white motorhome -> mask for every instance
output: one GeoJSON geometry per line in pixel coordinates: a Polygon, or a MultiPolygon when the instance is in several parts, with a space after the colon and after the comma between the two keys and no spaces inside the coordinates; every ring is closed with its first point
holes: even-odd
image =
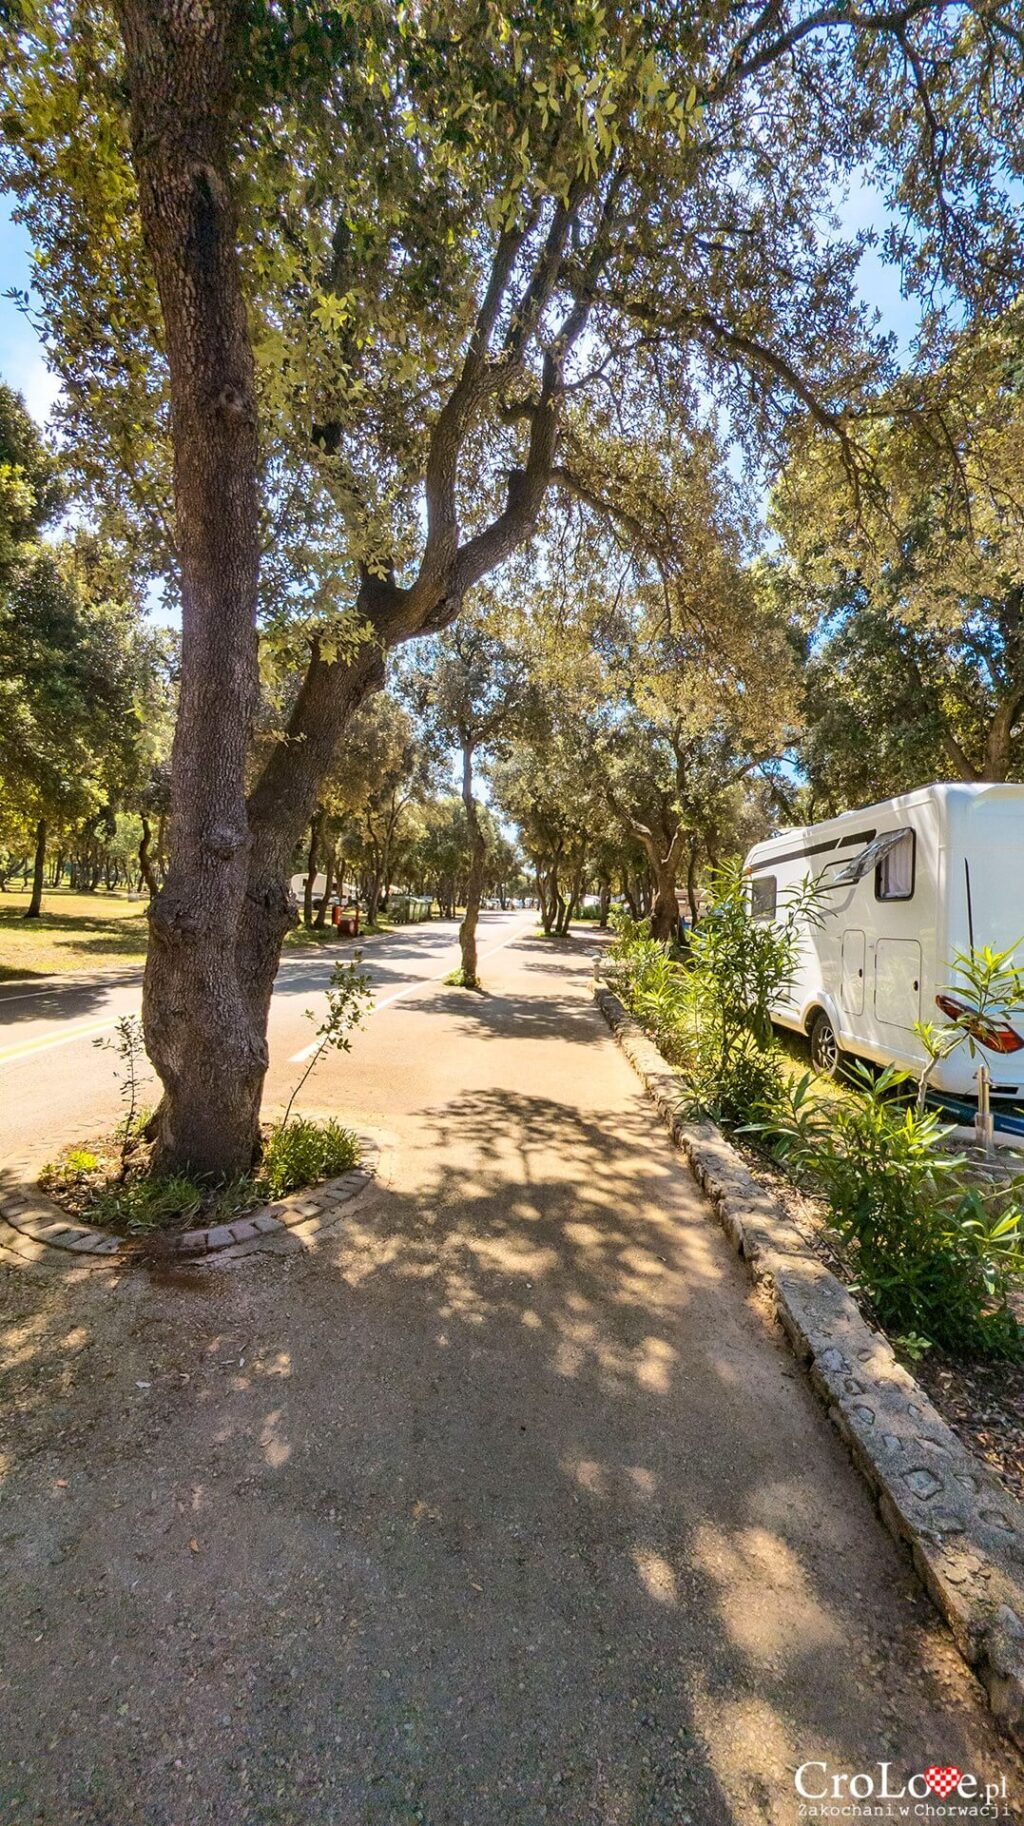
{"type": "MultiPolygon", "coordinates": [[[[935,999],[951,984],[954,953],[987,945],[1000,951],[1024,940],[1024,784],[933,784],[810,827],[789,830],[753,847],[746,858],[754,914],[767,920],[784,916],[786,895],[809,876],[821,885],[820,924],[808,919],[800,931],[798,965],[787,998],[772,1011],[779,1024],[809,1035],[815,1065],[834,1070],[842,1052],[919,1072],[928,1057],[914,1029],[915,1022],[949,1018],[935,999]]],[[[981,1055],[992,1072],[992,1097],[1024,1101],[1024,1017],[985,1027],[981,1055]]],[[[937,1091],[959,1098],[975,1096],[978,1061],[964,1045],[934,1071],[931,1081],[937,1091]]],[[[1024,964],[1024,941],[1016,959],[1024,964]]]]}

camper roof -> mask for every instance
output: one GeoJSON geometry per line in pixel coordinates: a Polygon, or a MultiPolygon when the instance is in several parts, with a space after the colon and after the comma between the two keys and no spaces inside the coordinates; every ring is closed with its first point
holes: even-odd
{"type": "Polygon", "coordinates": [[[842,831],[856,823],[864,826],[866,842],[880,823],[902,823],[914,807],[936,800],[947,806],[953,800],[978,802],[987,798],[1016,800],[1024,812],[1024,784],[997,783],[938,782],[929,784],[893,798],[846,811],[811,825],[790,827],[752,846],[749,855],[759,857],[772,854],[776,846],[787,848],[808,839],[842,831]]]}

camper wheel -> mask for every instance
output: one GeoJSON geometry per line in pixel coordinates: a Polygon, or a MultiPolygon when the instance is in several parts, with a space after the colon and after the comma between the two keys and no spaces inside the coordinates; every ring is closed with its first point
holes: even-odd
{"type": "Polygon", "coordinates": [[[837,1075],[840,1058],[840,1049],[836,1033],[829,1015],[820,1008],[813,1017],[809,1033],[811,1059],[815,1069],[830,1076],[837,1075]]]}

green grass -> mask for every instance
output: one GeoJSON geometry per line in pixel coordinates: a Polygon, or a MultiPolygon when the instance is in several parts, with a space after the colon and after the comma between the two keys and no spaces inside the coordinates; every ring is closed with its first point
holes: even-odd
{"type": "Polygon", "coordinates": [[[44,893],[42,915],[37,921],[24,918],[30,895],[17,889],[0,895],[0,981],[102,968],[145,960],[148,936],[145,898],[129,899],[125,893],[73,893],[63,886],[44,893]]]}

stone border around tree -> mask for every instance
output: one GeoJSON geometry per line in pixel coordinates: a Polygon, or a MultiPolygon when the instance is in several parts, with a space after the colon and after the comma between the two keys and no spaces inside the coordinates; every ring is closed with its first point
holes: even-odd
{"type": "MultiPolygon", "coordinates": [[[[364,1190],[377,1174],[380,1160],[380,1146],[371,1135],[356,1131],[360,1149],[358,1163],[341,1175],[296,1192],[225,1223],[194,1229],[175,1236],[143,1235],[126,1238],[101,1228],[78,1223],[31,1183],[0,1184],[0,1220],[26,1242],[72,1252],[87,1266],[115,1258],[119,1264],[140,1256],[159,1253],[162,1258],[195,1260],[243,1245],[278,1239],[314,1220],[332,1217],[364,1190]]],[[[17,1239],[11,1238],[11,1246],[17,1251],[17,1239]]]]}
{"type": "Polygon", "coordinates": [[[868,1325],[850,1293],[811,1250],[780,1204],[751,1175],[738,1152],[711,1121],[687,1121],[680,1113],[680,1079],[611,989],[595,978],[594,999],[712,1205],[732,1245],[768,1294],[796,1355],[875,1498],[884,1525],[910,1551],[917,1574],[951,1630],[956,1646],[984,1685],[994,1717],[1024,1747],[1024,1509],[981,1459],[966,1449],[895,1355],[887,1339],[868,1325]]]}

